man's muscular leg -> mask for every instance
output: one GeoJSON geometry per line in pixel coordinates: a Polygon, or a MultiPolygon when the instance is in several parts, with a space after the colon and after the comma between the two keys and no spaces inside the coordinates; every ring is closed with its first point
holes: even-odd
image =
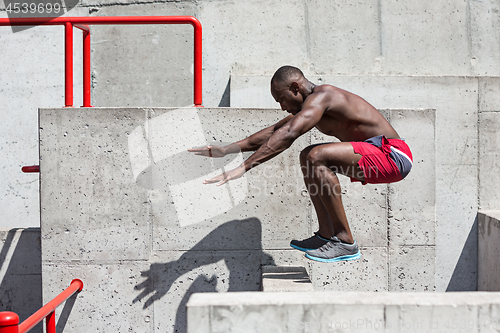
{"type": "Polygon", "coordinates": [[[319,229],[319,234],[327,239],[334,235],[342,241],[348,243],[353,243],[353,238],[348,223],[342,201],[341,194],[341,189],[339,180],[335,173],[340,173],[363,181],[363,173],[360,169],[357,163],[360,159],[361,155],[355,154],[351,143],[339,143],[321,144],[308,147],[302,151],[300,159],[305,182],[318,217],[319,229]]]}

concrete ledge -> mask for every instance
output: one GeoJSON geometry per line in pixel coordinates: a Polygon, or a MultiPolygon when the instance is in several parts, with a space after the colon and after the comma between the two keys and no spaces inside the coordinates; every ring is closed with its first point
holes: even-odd
{"type": "Polygon", "coordinates": [[[500,320],[498,314],[500,310],[500,293],[486,293],[482,292],[466,293],[426,293],[318,292],[292,292],[288,293],[270,292],[263,293],[255,292],[237,292],[233,293],[215,293],[193,294],[187,304],[188,314],[188,333],[235,332],[255,332],[262,328],[265,322],[266,331],[285,332],[300,332],[304,331],[325,332],[332,330],[346,332],[369,332],[382,331],[387,333],[398,332],[454,332],[493,331],[500,328],[500,320]]]}
{"type": "Polygon", "coordinates": [[[500,210],[487,210],[478,212],[478,291],[500,291],[500,210]]]}
{"type": "Polygon", "coordinates": [[[262,281],[261,285],[262,291],[269,292],[309,292],[314,290],[312,283],[305,268],[300,266],[295,267],[293,266],[262,266],[262,281]]]}

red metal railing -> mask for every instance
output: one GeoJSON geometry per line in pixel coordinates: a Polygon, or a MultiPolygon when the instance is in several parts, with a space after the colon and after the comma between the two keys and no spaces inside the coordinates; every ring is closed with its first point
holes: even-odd
{"type": "MultiPolygon", "coordinates": [[[[194,105],[198,107],[202,107],[202,26],[197,18],[190,16],[123,16],[121,17],[77,17],[37,18],[0,18],[0,26],[46,25],[64,25],[65,29],[65,107],[73,107],[73,27],[80,28],[83,32],[83,107],[91,107],[91,42],[90,29],[88,25],[152,24],[191,24],[194,28],[194,105]]],[[[26,173],[34,173],[39,172],[39,166],[22,166],[22,171],[26,173]]]]}
{"type": "Polygon", "coordinates": [[[127,25],[131,24],[135,25],[140,24],[191,24],[194,28],[194,106],[202,106],[202,27],[200,22],[195,17],[189,16],[123,16],[119,17],[76,17],[34,18],[0,18],[0,26],[46,25],[65,25],[65,107],[73,107],[73,27],[76,27],[84,31],[83,52],[83,107],[90,107],[90,83],[91,79],[90,72],[90,28],[86,25],[127,25]]]}
{"type": "Polygon", "coordinates": [[[46,333],[56,333],[55,309],[74,294],[81,291],[83,288],[83,282],[78,279],[74,279],[68,288],[67,288],[52,300],[20,324],[19,323],[19,318],[17,314],[13,312],[0,312],[0,333],[24,333],[30,330],[45,318],[46,318],[46,333]]]}

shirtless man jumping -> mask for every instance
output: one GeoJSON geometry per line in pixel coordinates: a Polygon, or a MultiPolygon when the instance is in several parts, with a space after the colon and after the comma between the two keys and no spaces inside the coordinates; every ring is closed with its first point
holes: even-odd
{"type": "Polygon", "coordinates": [[[244,139],[224,147],[210,146],[188,150],[198,155],[213,157],[221,157],[231,153],[256,151],[239,167],[203,182],[207,184],[215,183],[219,186],[231,180],[239,178],[250,169],[276,156],[291,146],[297,138],[315,127],[324,134],[337,137],[341,142],[311,145],[303,150],[300,155],[300,161],[305,183],[318,217],[319,229],[313,236],[302,241],[292,240],[290,244],[293,248],[304,251],[309,259],[324,262],[332,262],[344,260],[354,260],[360,258],[360,252],[350,230],[342,202],[339,179],[335,173],[340,173],[364,184],[371,183],[390,183],[402,180],[410,171],[412,164],[412,155],[409,148],[390,124],[375,108],[361,97],[331,85],[316,85],[305,78],[300,69],[290,66],[283,66],[277,70],[271,81],[271,93],[282,109],[290,114],[279,122],[244,139]]]}

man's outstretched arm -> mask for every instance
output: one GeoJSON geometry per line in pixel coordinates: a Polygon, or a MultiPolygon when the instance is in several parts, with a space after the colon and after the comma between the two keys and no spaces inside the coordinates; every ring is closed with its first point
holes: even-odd
{"type": "Polygon", "coordinates": [[[249,157],[245,162],[235,169],[231,170],[213,178],[203,182],[206,184],[217,183],[217,186],[222,185],[230,180],[237,179],[241,177],[247,171],[273,158],[291,146],[296,139],[314,127],[319,121],[323,115],[324,109],[316,106],[308,106],[294,116],[289,118],[287,122],[277,130],[273,132],[271,136],[258,148],[256,152],[249,157]]]}
{"type": "Polygon", "coordinates": [[[242,140],[223,147],[212,145],[207,146],[198,148],[188,149],[189,152],[193,152],[197,155],[213,157],[222,157],[228,154],[251,151],[256,151],[260,146],[266,142],[273,133],[289,121],[293,115],[289,115],[289,116],[281,120],[275,124],[259,131],[242,140]]]}

